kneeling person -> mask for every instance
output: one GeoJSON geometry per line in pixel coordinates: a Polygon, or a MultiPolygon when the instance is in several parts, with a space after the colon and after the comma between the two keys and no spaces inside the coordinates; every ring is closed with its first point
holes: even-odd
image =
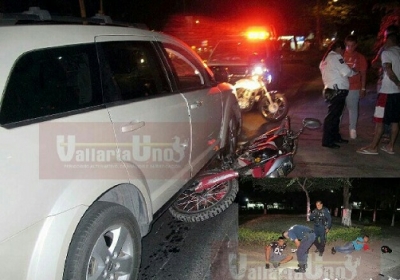
{"type": "Polygon", "coordinates": [[[277,267],[281,264],[286,263],[293,259],[293,256],[289,255],[286,256],[283,252],[287,245],[283,237],[278,237],[278,241],[274,241],[272,242],[267,246],[265,248],[266,265],[266,269],[270,269],[270,262],[275,268],[277,267]]]}

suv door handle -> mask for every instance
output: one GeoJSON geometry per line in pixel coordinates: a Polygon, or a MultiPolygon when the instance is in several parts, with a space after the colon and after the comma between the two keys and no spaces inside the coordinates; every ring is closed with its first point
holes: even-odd
{"type": "Polygon", "coordinates": [[[145,125],[145,122],[141,121],[142,122],[132,123],[128,124],[130,125],[122,126],[121,128],[121,132],[126,133],[124,132],[129,132],[134,131],[138,129],[139,129],[145,125]]]}
{"type": "Polygon", "coordinates": [[[193,109],[197,108],[203,105],[203,101],[197,101],[195,102],[189,106],[191,107],[189,108],[193,109]]]}

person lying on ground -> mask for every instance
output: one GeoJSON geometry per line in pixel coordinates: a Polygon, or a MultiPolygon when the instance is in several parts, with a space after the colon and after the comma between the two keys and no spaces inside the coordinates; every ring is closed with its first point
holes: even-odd
{"type": "Polygon", "coordinates": [[[348,254],[352,253],[354,251],[359,251],[363,249],[365,251],[370,249],[368,244],[369,240],[369,236],[367,235],[362,236],[364,237],[357,237],[357,239],[353,241],[349,242],[348,242],[342,246],[338,246],[332,247],[331,252],[333,255],[337,252],[348,254]]]}

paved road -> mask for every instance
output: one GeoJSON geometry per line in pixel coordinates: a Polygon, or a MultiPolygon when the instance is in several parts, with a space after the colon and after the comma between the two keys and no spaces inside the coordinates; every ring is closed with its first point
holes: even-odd
{"type": "Polygon", "coordinates": [[[195,223],[186,223],[175,220],[167,210],[153,225],[151,231],[142,241],[142,259],[139,280],[186,280],[190,279],[203,280],[228,280],[232,279],[231,271],[235,271],[232,260],[236,256],[238,244],[238,206],[234,203],[225,211],[214,218],[203,222],[195,223]]]}
{"type": "MultiPolygon", "coordinates": [[[[332,150],[321,146],[322,128],[312,131],[307,130],[300,136],[298,153],[295,157],[296,169],[288,176],[293,177],[400,177],[400,140],[397,141],[395,149],[397,153],[393,156],[381,151],[376,155],[363,155],[355,153],[357,149],[366,145],[372,140],[374,128],[372,120],[376,94],[373,84],[368,89],[368,95],[360,101],[360,111],[359,122],[357,131],[358,139],[351,140],[349,144],[342,144],[340,149],[332,150]]],[[[292,127],[296,129],[300,128],[302,119],[306,117],[313,117],[323,121],[327,111],[327,105],[321,96],[322,82],[318,69],[296,64],[286,64],[284,68],[285,78],[283,92],[288,96],[290,107],[289,112],[292,122],[292,127]]],[[[277,125],[266,122],[256,110],[243,115],[243,140],[249,139],[277,125]]],[[[348,114],[345,110],[341,124],[342,137],[348,139],[348,114]]]]}

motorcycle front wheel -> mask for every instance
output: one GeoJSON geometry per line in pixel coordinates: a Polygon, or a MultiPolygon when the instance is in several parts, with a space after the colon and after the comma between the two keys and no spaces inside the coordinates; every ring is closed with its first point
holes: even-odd
{"type": "MultiPolygon", "coordinates": [[[[231,205],[235,198],[239,188],[238,179],[234,179],[232,180],[217,184],[199,193],[195,192],[196,184],[189,188],[179,195],[177,199],[169,209],[174,218],[186,222],[198,222],[206,220],[215,216],[227,209],[231,205]]],[[[207,171],[201,174],[200,177],[219,173],[221,170],[216,169],[207,171]]]]}
{"type": "Polygon", "coordinates": [[[268,120],[271,121],[279,121],[283,119],[287,114],[289,109],[288,102],[286,98],[283,94],[276,94],[271,97],[273,98],[272,99],[273,103],[271,104],[267,96],[263,97],[259,103],[259,110],[263,117],[268,120]]]}

